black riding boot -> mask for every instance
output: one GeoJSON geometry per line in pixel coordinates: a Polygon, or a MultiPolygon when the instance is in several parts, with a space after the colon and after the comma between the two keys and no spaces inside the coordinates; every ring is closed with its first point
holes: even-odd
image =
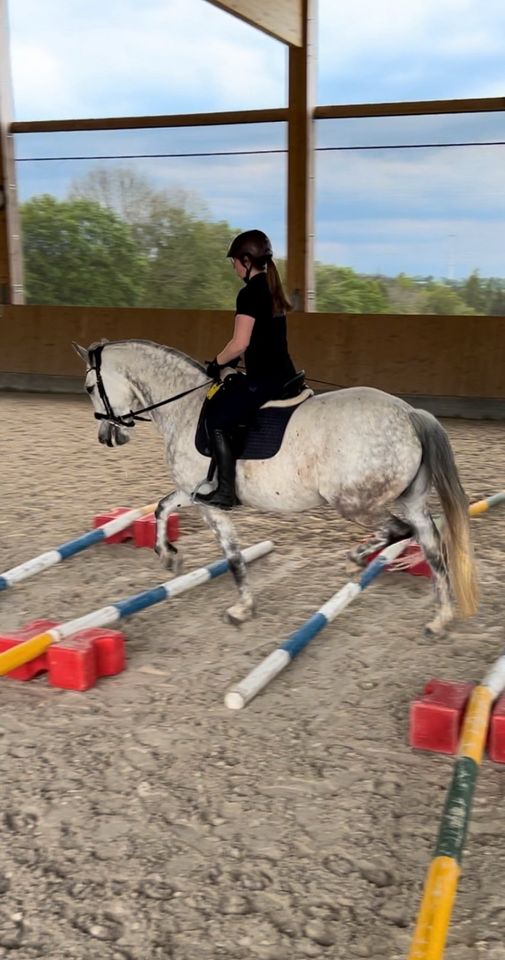
{"type": "Polygon", "coordinates": [[[207,494],[196,493],[194,500],[200,502],[225,509],[229,509],[240,503],[235,493],[235,460],[230,441],[225,432],[216,428],[212,433],[212,449],[216,460],[218,473],[218,485],[216,489],[207,494]]]}

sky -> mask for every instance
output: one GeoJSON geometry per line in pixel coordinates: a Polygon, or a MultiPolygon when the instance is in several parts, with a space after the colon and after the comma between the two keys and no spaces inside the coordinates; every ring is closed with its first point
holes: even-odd
{"type": "MultiPolygon", "coordinates": [[[[286,105],[286,47],[203,0],[110,0],[10,0],[11,51],[15,117],[19,120],[210,111],[286,105]]],[[[319,260],[350,266],[359,271],[459,277],[478,267],[483,275],[504,276],[500,253],[505,248],[505,146],[403,147],[399,145],[505,140],[505,113],[460,117],[389,118],[317,122],[318,147],[350,147],[354,150],[320,150],[316,164],[316,255],[319,260]]],[[[349,103],[505,95],[505,5],[502,0],[357,0],[350,4],[319,0],[317,102],[349,103]]],[[[150,178],[156,187],[193,191],[206,202],[210,217],[244,228],[254,224],[270,232],[278,253],[285,252],[285,153],[256,154],[252,150],[285,150],[284,124],[228,128],[16,136],[20,199],[46,191],[63,198],[73,180],[97,164],[127,164],[150,178]],[[239,157],[163,157],[134,160],[28,160],[35,157],[106,157],[133,154],[230,151],[248,151],[239,157]]]]}

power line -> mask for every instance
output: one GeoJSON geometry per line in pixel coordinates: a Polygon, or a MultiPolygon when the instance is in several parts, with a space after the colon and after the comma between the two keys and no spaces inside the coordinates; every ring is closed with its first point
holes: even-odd
{"type": "Polygon", "coordinates": [[[18,158],[16,162],[31,162],[57,160],[59,161],[78,160],[103,160],[126,159],[171,158],[227,157],[228,156],[246,156],[270,154],[286,154],[288,149],[282,148],[277,149],[269,149],[246,151],[226,151],[204,152],[163,153],[112,155],[63,156],[55,157],[28,157],[18,158]]]}
{"type": "MultiPolygon", "coordinates": [[[[52,161],[93,160],[146,159],[160,159],[226,157],[287,154],[287,148],[271,148],[267,149],[193,152],[167,153],[155,153],[112,155],[43,156],[39,157],[23,157],[17,158],[16,162],[45,162],[52,161]]],[[[487,146],[505,146],[505,141],[468,141],[464,142],[450,142],[444,143],[430,142],[418,144],[382,144],[351,146],[332,146],[316,147],[314,152],[350,152],[365,151],[398,150],[487,146]]]]}

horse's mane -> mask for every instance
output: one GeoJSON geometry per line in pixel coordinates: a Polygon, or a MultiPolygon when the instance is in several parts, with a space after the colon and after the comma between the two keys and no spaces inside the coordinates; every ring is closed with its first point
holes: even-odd
{"type": "Polygon", "coordinates": [[[88,350],[91,351],[99,346],[128,345],[133,345],[137,344],[155,348],[183,360],[200,372],[205,373],[205,366],[182,351],[176,349],[156,342],[145,339],[135,338],[111,341],[104,339],[94,342],[89,346],[88,350]]]}

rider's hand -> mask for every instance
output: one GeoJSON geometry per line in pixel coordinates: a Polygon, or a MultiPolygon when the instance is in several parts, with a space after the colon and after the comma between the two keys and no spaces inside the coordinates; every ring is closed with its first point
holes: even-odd
{"type": "Polygon", "coordinates": [[[206,372],[209,378],[218,383],[221,379],[220,373],[221,369],[220,365],[218,363],[216,357],[210,362],[206,362],[206,372]]]}

